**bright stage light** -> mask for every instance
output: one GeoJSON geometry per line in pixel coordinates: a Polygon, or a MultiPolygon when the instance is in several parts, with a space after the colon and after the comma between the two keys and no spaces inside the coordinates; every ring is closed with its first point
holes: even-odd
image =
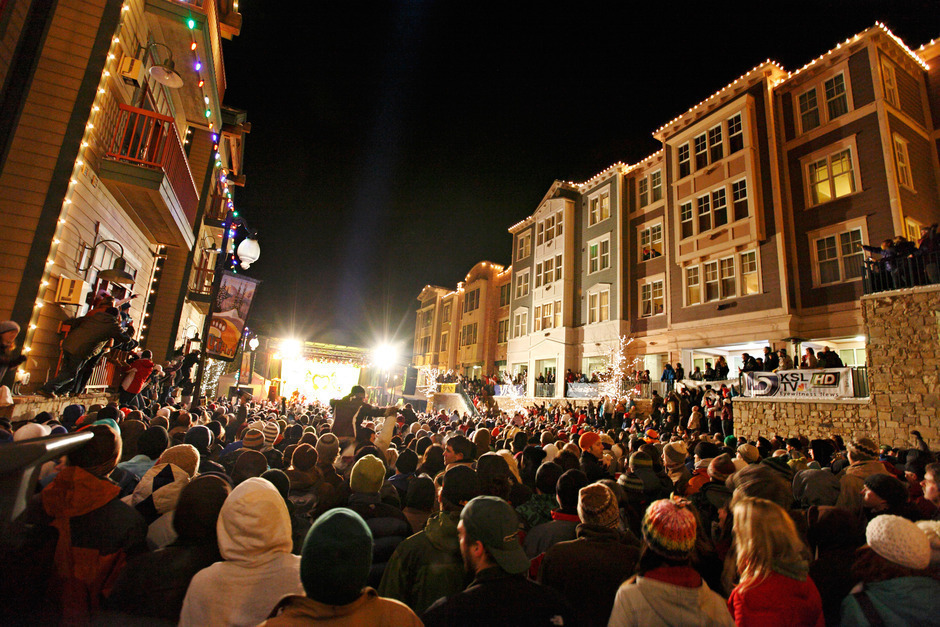
{"type": "Polygon", "coordinates": [[[285,339],[280,342],[280,353],[284,359],[295,359],[301,356],[303,344],[300,340],[294,339],[285,339]]]}
{"type": "Polygon", "coordinates": [[[394,366],[398,360],[398,352],[392,345],[384,344],[374,349],[373,354],[373,362],[376,367],[383,370],[387,370],[394,366]]]}

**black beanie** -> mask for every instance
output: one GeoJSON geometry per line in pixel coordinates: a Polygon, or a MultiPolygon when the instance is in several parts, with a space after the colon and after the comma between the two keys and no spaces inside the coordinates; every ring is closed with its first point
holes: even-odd
{"type": "Polygon", "coordinates": [[[184,439],[184,443],[193,445],[203,456],[207,454],[212,441],[212,434],[208,427],[201,425],[197,425],[192,427],[187,431],[184,439]]]}
{"type": "Polygon", "coordinates": [[[321,515],[312,525],[306,537],[301,553],[300,576],[307,597],[324,604],[338,606],[348,605],[357,599],[366,584],[372,563],[373,540],[371,532],[365,522],[358,514],[347,508],[335,508],[321,515]]]}
{"type": "Polygon", "coordinates": [[[157,460],[163,452],[169,445],[169,438],[167,430],[160,426],[152,426],[139,436],[137,443],[137,449],[139,454],[143,454],[153,460],[157,460]]]}
{"type": "Polygon", "coordinates": [[[417,469],[418,463],[418,457],[414,452],[409,449],[404,449],[399,455],[395,463],[395,467],[398,472],[404,474],[413,473],[417,469]]]}
{"type": "Polygon", "coordinates": [[[887,474],[880,473],[871,475],[865,479],[864,485],[878,496],[886,501],[889,507],[894,508],[899,507],[908,501],[909,494],[907,484],[887,474]]]}

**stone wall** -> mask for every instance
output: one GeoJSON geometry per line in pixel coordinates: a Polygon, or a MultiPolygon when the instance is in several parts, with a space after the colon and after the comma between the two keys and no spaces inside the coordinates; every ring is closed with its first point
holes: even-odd
{"type": "Polygon", "coordinates": [[[849,399],[837,402],[810,401],[803,399],[786,401],[740,398],[734,399],[735,433],[751,438],[761,435],[795,436],[799,434],[815,437],[837,434],[845,438],[868,435],[881,444],[910,446],[910,431],[917,428],[932,448],[940,448],[940,286],[928,286],[864,296],[861,301],[863,318],[866,329],[870,399],[849,399]]]}

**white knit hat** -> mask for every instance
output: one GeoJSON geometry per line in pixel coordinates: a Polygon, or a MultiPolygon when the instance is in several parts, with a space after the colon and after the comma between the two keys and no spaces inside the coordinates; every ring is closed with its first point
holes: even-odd
{"type": "Polygon", "coordinates": [[[932,520],[923,520],[916,523],[917,527],[921,529],[927,537],[931,548],[931,553],[930,566],[935,567],[940,566],[940,521],[932,520]]]}
{"type": "Polygon", "coordinates": [[[866,536],[867,544],[879,555],[887,560],[905,567],[918,570],[927,568],[930,564],[931,552],[930,542],[924,532],[913,522],[899,516],[891,515],[880,515],[870,521],[866,530],[866,536]]]}

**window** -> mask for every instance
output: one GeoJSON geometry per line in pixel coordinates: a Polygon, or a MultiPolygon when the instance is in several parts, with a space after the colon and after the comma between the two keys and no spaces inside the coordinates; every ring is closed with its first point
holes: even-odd
{"type": "Polygon", "coordinates": [[[609,305],[609,288],[605,290],[589,294],[588,301],[588,323],[604,322],[610,320],[609,305]]]}
{"type": "Polygon", "coordinates": [[[809,185],[810,205],[814,206],[852,193],[856,191],[855,175],[851,148],[846,148],[807,164],[807,176],[809,185]]]}
{"type": "Polygon", "coordinates": [[[698,266],[692,266],[685,269],[686,303],[690,305],[699,303],[701,299],[700,270],[698,266]]]}
{"type": "Polygon", "coordinates": [[[892,63],[885,58],[882,58],[881,65],[885,99],[889,104],[895,107],[899,107],[899,100],[897,86],[895,69],[892,63]]]}
{"type": "Polygon", "coordinates": [[[735,221],[743,219],[747,217],[749,213],[748,209],[747,186],[746,178],[732,183],[733,218],[735,221]]]}
{"type": "Polygon", "coordinates": [[[720,270],[720,290],[721,298],[728,298],[736,296],[736,287],[735,274],[734,257],[719,260],[720,270]]]}
{"type": "Polygon", "coordinates": [[[548,329],[552,328],[552,322],[553,318],[552,313],[553,307],[551,302],[544,304],[542,308],[542,320],[541,329],[548,329]]]}
{"type": "Polygon", "coordinates": [[[526,335],[528,332],[528,310],[515,313],[513,321],[513,337],[520,337],[526,335]]]}
{"type": "Polygon", "coordinates": [[[477,323],[471,323],[473,324],[464,325],[461,330],[460,345],[463,346],[469,346],[477,343],[477,323]]]}
{"type": "Polygon", "coordinates": [[[898,181],[900,185],[913,189],[913,185],[908,150],[908,142],[895,132],[893,139],[898,181]]]}
{"type": "Polygon", "coordinates": [[[848,111],[847,97],[844,74],[840,73],[824,82],[827,108],[828,119],[832,120],[844,114],[848,111]]]}
{"type": "Polygon", "coordinates": [[[713,222],[715,227],[723,226],[728,223],[728,219],[726,195],[726,189],[723,187],[712,192],[712,200],[713,222]]]}
{"type": "Polygon", "coordinates": [[[684,239],[690,237],[694,234],[693,214],[692,203],[688,202],[681,205],[680,210],[680,218],[681,238],[684,239]]]}
{"type": "Polygon", "coordinates": [[[598,243],[594,243],[589,246],[589,274],[599,271],[600,256],[599,252],[600,244],[598,243]]]}
{"type": "Polygon", "coordinates": [[[533,331],[536,332],[540,331],[542,328],[542,305],[534,306],[533,327],[533,331]]]}
{"type": "Polygon", "coordinates": [[[711,229],[711,221],[710,198],[707,194],[697,199],[698,211],[698,232],[702,233],[711,229]]]}
{"type": "Polygon", "coordinates": [[[708,139],[710,158],[710,162],[715,163],[723,158],[722,128],[720,124],[708,130],[708,139]]]}
{"type": "Polygon", "coordinates": [[[921,233],[922,226],[909,218],[905,220],[905,224],[907,235],[907,239],[915,243],[919,242],[922,236],[921,233]]]}
{"type": "Polygon", "coordinates": [[[442,311],[442,318],[444,324],[450,322],[451,308],[451,303],[448,303],[443,306],[442,311]]]}
{"type": "Polygon", "coordinates": [[[555,269],[554,280],[557,281],[562,279],[563,269],[562,259],[562,255],[560,254],[555,256],[555,269]]]}
{"type": "Polygon", "coordinates": [[[816,257],[817,285],[823,285],[853,280],[861,277],[863,269],[862,232],[858,227],[844,232],[815,239],[814,252],[816,257]]]}
{"type": "Polygon", "coordinates": [[[649,204],[649,182],[648,178],[644,177],[639,180],[638,184],[639,198],[639,206],[643,207],[649,204]]]}
{"type": "Polygon", "coordinates": [[[742,296],[750,295],[759,293],[759,280],[757,268],[757,254],[755,250],[740,254],[741,272],[741,292],[742,296]]]}
{"type": "Polygon", "coordinates": [[[718,261],[704,263],[705,287],[705,302],[717,300],[720,298],[719,278],[718,261]]]}
{"type": "Polygon", "coordinates": [[[695,158],[696,169],[702,169],[708,165],[708,150],[706,133],[705,135],[704,133],[694,138],[695,158]]]}
{"type": "Polygon", "coordinates": [[[500,287],[500,293],[499,306],[502,307],[506,306],[510,304],[511,294],[510,284],[506,283],[500,287]]]}
{"type": "Polygon", "coordinates": [[[593,225],[610,217],[610,205],[609,192],[605,191],[596,196],[591,198],[589,202],[590,207],[589,216],[589,225],[593,225]]]}
{"type": "Polygon", "coordinates": [[[544,240],[546,244],[550,242],[554,239],[554,235],[555,217],[551,216],[544,221],[545,228],[544,229],[544,240]]]}
{"type": "Polygon", "coordinates": [[[658,280],[652,282],[641,284],[641,317],[649,317],[662,314],[664,313],[664,280],[658,280]]]}
{"type": "Polygon", "coordinates": [[[806,132],[819,126],[820,122],[820,118],[816,95],[816,89],[813,88],[801,93],[798,99],[801,127],[802,132],[806,132]]]}
{"type": "Polygon", "coordinates": [[[516,275],[516,279],[515,298],[519,299],[528,295],[529,291],[529,272],[526,270],[516,275]]]}
{"type": "Polygon", "coordinates": [[[419,354],[426,354],[430,352],[430,336],[420,339],[419,351],[419,354]]]}
{"type": "Polygon", "coordinates": [[[555,300],[554,303],[554,327],[559,329],[562,325],[562,315],[561,300],[555,300]]]}
{"type": "Polygon", "coordinates": [[[554,258],[549,258],[544,261],[543,265],[544,271],[542,284],[546,285],[550,284],[553,280],[554,272],[554,258]]]}
{"type": "Polygon", "coordinates": [[[540,262],[536,264],[535,275],[535,287],[537,288],[541,287],[542,283],[542,278],[543,264],[540,262]]]}
{"type": "Polygon", "coordinates": [[[517,237],[517,252],[516,259],[519,260],[528,257],[531,252],[531,230],[517,237]]]}
{"type": "Polygon", "coordinates": [[[663,195],[662,184],[662,174],[661,170],[657,170],[650,175],[651,201],[654,202],[661,200],[663,195]]]}
{"type": "Polygon", "coordinates": [[[741,113],[738,113],[727,119],[728,131],[729,154],[733,154],[743,148],[744,143],[744,139],[741,113]]]}
{"type": "Polygon", "coordinates": [[[679,171],[678,178],[682,178],[689,175],[691,171],[690,146],[688,142],[678,147],[678,165],[679,171]]]}
{"type": "Polygon", "coordinates": [[[474,311],[479,307],[480,299],[480,289],[479,288],[467,293],[464,300],[464,305],[463,312],[466,313],[474,311]]]}
{"type": "Polygon", "coordinates": [[[640,241],[641,261],[646,261],[661,256],[663,252],[663,228],[661,223],[640,230],[640,241]]]}
{"type": "Polygon", "coordinates": [[[563,232],[564,215],[563,211],[559,211],[555,217],[555,236],[558,237],[562,236],[563,232]]]}
{"type": "Polygon", "coordinates": [[[508,339],[509,329],[509,319],[499,320],[498,324],[497,343],[500,344],[506,343],[508,339]]]}
{"type": "Polygon", "coordinates": [[[544,242],[544,223],[540,221],[537,225],[537,245],[542,245],[544,242]]]}

